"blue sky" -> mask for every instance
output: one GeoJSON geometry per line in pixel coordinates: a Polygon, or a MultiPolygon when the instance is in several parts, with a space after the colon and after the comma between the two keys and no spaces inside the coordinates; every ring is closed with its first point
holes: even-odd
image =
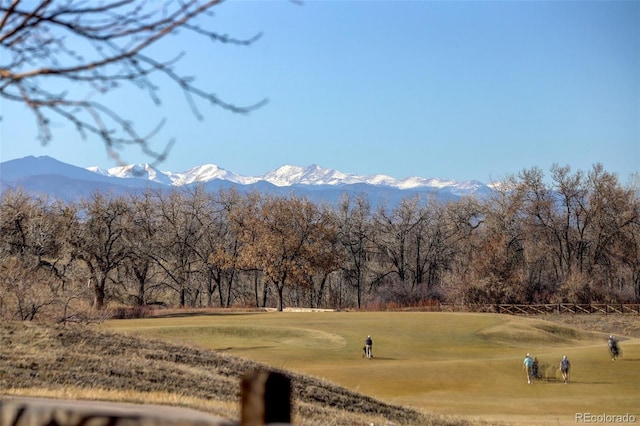
{"type": "MultiPolygon", "coordinates": [[[[171,38],[158,52],[168,58],[181,51],[187,53],[179,69],[196,77],[198,84],[231,103],[247,105],[268,97],[269,103],[248,115],[239,115],[198,102],[204,121],[197,120],[181,92],[159,78],[163,103],[156,107],[142,91],[130,88],[110,98],[111,105],[131,118],[142,134],[153,129],[163,117],[168,121],[153,143],[158,150],[173,137],[176,141],[169,158],[158,168],[178,172],[203,164],[214,164],[241,175],[258,176],[285,164],[304,166],[314,164],[352,174],[384,174],[398,178],[414,176],[489,182],[535,166],[547,173],[553,162],[586,172],[598,161],[626,183],[632,173],[640,171],[640,1],[307,1],[301,4],[285,1],[230,1],[218,6],[212,22],[218,32],[245,39],[261,32],[264,36],[251,47],[215,44],[184,33],[171,38]]],[[[43,148],[37,139],[34,119],[24,107],[1,101],[0,156],[2,161],[29,155],[48,155],[77,166],[115,167],[98,139],[82,140],[69,123],[54,123],[54,140],[43,148]]],[[[148,158],[134,149],[120,152],[126,163],[149,162],[148,158]]]]}

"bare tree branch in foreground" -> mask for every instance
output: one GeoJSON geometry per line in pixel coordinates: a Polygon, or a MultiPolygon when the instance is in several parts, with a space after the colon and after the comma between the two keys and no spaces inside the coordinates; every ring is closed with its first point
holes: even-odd
{"type": "Polygon", "coordinates": [[[52,140],[51,129],[56,120],[71,122],[84,140],[90,135],[98,136],[102,140],[109,155],[122,164],[117,150],[129,145],[136,145],[157,164],[167,156],[173,142],[168,142],[162,152],[153,151],[148,144],[163,125],[166,119],[160,119],[157,127],[142,135],[127,117],[108,105],[104,96],[128,84],[144,90],[156,105],[160,104],[159,88],[153,81],[158,78],[164,78],[182,90],[192,111],[199,120],[202,116],[195,103],[197,98],[235,113],[247,113],[265,104],[266,100],[247,106],[237,106],[227,102],[195,85],[192,77],[178,74],[173,67],[183,58],[183,53],[170,59],[157,59],[158,43],[179,31],[190,32],[215,42],[247,46],[256,41],[261,34],[245,40],[239,40],[208,30],[202,21],[213,16],[212,10],[221,0],[179,0],[174,1],[112,0],[97,1],[75,0],[40,0],[36,1],[0,0],[0,96],[4,99],[26,105],[33,114],[37,123],[39,138],[44,146],[52,140]]]}

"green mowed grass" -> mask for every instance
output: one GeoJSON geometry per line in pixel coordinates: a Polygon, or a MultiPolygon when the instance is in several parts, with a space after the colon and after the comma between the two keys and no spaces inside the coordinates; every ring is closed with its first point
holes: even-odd
{"type": "Polygon", "coordinates": [[[605,335],[586,332],[540,320],[501,315],[454,313],[269,312],[200,315],[111,321],[104,324],[105,328],[147,338],[159,339],[217,350],[268,364],[275,367],[312,375],[388,402],[421,409],[427,412],[503,420],[517,419],[527,424],[574,424],[576,413],[607,414],[634,414],[640,423],[640,339],[631,339],[621,342],[624,357],[614,363],[608,358],[605,335]],[[538,357],[545,379],[528,386],[522,364],[526,352],[538,357]],[[560,379],[558,362],[565,353],[572,361],[571,382],[565,386],[560,379]],[[362,349],[365,337],[370,334],[374,340],[372,360],[362,359],[362,349]]]}

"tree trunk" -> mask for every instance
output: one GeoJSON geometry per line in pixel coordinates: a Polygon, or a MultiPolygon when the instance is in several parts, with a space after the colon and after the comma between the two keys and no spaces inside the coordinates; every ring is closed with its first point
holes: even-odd
{"type": "Polygon", "coordinates": [[[219,302],[221,307],[229,307],[228,302],[229,298],[227,295],[227,303],[225,304],[224,300],[223,290],[221,285],[218,285],[218,292],[219,302]]]}
{"type": "Polygon", "coordinates": [[[328,277],[328,276],[326,273],[321,281],[318,291],[316,301],[316,307],[320,308],[322,306],[322,302],[325,288],[328,277]]]}
{"type": "Polygon", "coordinates": [[[235,276],[235,271],[231,271],[230,275],[227,280],[227,296],[226,305],[224,306],[228,307],[231,305],[231,301],[232,287],[235,276]]]}
{"type": "MultiPolygon", "coordinates": [[[[263,308],[266,307],[268,291],[268,284],[267,282],[263,282],[263,290],[262,295],[263,299],[262,302],[262,306],[263,308]]],[[[256,280],[256,284],[257,286],[257,282],[256,280]]]]}
{"type": "Polygon", "coordinates": [[[213,305],[213,295],[215,292],[217,287],[219,287],[218,281],[216,280],[212,271],[209,267],[208,269],[207,274],[207,290],[206,294],[207,298],[207,307],[212,307],[213,305]]]}
{"type": "Polygon", "coordinates": [[[138,288],[138,294],[136,302],[136,305],[139,307],[144,306],[145,302],[144,297],[145,292],[144,291],[144,285],[140,285],[138,288]]]}
{"type": "Polygon", "coordinates": [[[278,311],[282,312],[283,310],[284,305],[283,302],[283,295],[284,285],[281,286],[277,284],[276,285],[278,293],[278,311]]]}
{"type": "Polygon", "coordinates": [[[106,279],[98,280],[94,278],[94,308],[97,310],[101,310],[104,308],[105,298],[105,283],[106,279]]]}
{"type": "Polygon", "coordinates": [[[186,290],[183,286],[180,290],[180,307],[183,308],[186,306],[186,290]]]}

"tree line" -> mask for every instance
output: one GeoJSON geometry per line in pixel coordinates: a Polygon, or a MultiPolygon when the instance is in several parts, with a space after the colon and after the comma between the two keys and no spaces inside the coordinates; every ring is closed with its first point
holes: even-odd
{"type": "Polygon", "coordinates": [[[488,199],[469,197],[445,203],[430,197],[409,197],[394,205],[372,205],[366,195],[352,196],[345,194],[337,205],[314,203],[305,198],[226,190],[211,194],[199,186],[168,190],[153,190],[117,197],[101,193],[75,203],[32,196],[19,190],[6,191],[0,200],[0,317],[27,320],[37,319],[68,321],[94,319],[114,308],[181,307],[299,307],[351,309],[417,306],[437,301],[466,304],[640,302],[640,203],[638,188],[622,186],[617,177],[597,163],[587,173],[553,165],[548,181],[540,168],[526,169],[498,184],[488,199]]]}

